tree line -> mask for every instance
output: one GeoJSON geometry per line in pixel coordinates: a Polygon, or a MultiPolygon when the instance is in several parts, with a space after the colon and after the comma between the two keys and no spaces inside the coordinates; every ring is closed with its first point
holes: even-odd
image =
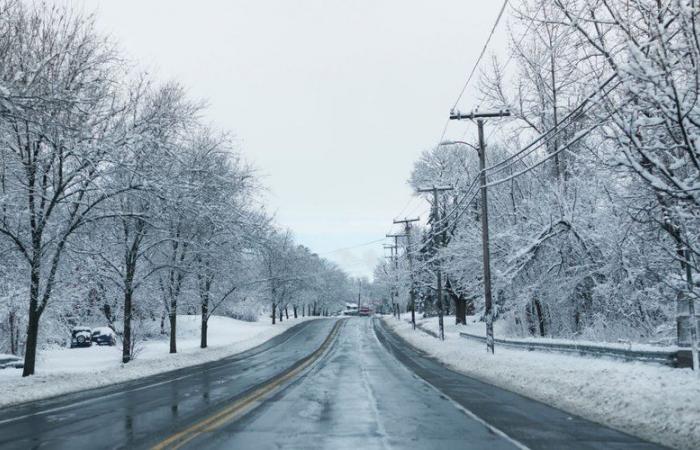
{"type": "MultiPolygon", "coordinates": [[[[510,111],[511,118],[486,121],[488,210],[496,314],[512,334],[614,340],[622,338],[657,342],[696,341],[697,329],[690,319],[698,293],[698,253],[700,249],[700,134],[698,2],[690,0],[608,2],[581,0],[525,0],[511,3],[508,32],[509,54],[481,66],[477,103],[483,110],[510,111]]],[[[404,249],[397,271],[391,262],[378,265],[374,278],[384,287],[385,297],[398,286],[405,307],[411,286],[417,291],[418,310],[435,314],[441,303],[445,313],[456,312],[456,323],[464,323],[466,314],[483,314],[483,283],[477,145],[468,138],[465,143],[447,143],[425,151],[415,165],[408,181],[415,190],[429,186],[452,186],[434,203],[429,195],[424,197],[443,219],[413,230],[413,247],[404,249]],[[435,265],[441,266],[446,278],[444,302],[436,298],[435,265]],[[407,254],[414,256],[414,271],[408,271],[407,254]]],[[[459,133],[477,128],[467,122],[459,133]]]]}
{"type": "Polygon", "coordinates": [[[97,31],[94,17],[64,6],[4,0],[0,2],[0,268],[0,350],[25,355],[24,376],[34,374],[37,352],[44,345],[63,344],[70,327],[87,322],[106,323],[116,331],[122,344],[122,362],[133,360],[141,339],[155,328],[170,336],[170,353],[177,352],[177,314],[201,314],[201,347],[207,347],[207,323],[213,313],[253,320],[263,311],[270,312],[273,324],[292,308],[294,316],[328,314],[337,310],[349,294],[350,279],[338,267],[295,242],[291,233],[278,227],[265,209],[259,178],[230,134],[207,125],[205,103],[189,98],[184,87],[175,81],[162,83],[135,69],[114,42],[97,31]]]}

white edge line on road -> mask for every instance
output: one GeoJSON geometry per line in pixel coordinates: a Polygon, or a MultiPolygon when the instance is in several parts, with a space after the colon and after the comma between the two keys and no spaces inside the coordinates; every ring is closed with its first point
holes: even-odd
{"type": "MultiPolygon", "coordinates": [[[[53,413],[67,409],[124,394],[138,391],[181,380],[195,375],[200,372],[197,372],[138,387],[131,389],[119,391],[104,395],[83,400],[65,405],[38,411],[2,420],[0,420],[0,425],[13,422],[34,416],[44,415],[53,413]]],[[[219,369],[228,365],[236,360],[205,369],[205,372],[219,369]]],[[[94,388],[95,389],[112,386],[122,383],[127,383],[138,380],[138,378],[130,380],[127,380],[94,388]]],[[[280,345],[291,339],[303,331],[302,329],[290,336],[279,344],[280,345]]],[[[191,368],[201,364],[206,364],[217,360],[205,362],[191,366],[185,366],[175,370],[179,370],[191,368]]],[[[59,396],[79,393],[81,391],[77,391],[57,395],[59,396]]],[[[234,357],[236,354],[221,358],[224,359],[234,357]]],[[[50,399],[37,399],[36,402],[44,401],[50,399]]],[[[272,349],[271,348],[263,351],[259,353],[264,353],[272,349]]],[[[151,376],[159,375],[159,373],[155,373],[151,376]]],[[[307,323],[313,320],[299,323],[307,323]]],[[[242,353],[251,349],[240,352],[242,353]]],[[[261,345],[268,341],[264,341],[261,345]]]]}
{"type": "MultiPolygon", "coordinates": [[[[386,352],[396,361],[398,365],[429,387],[441,396],[446,399],[456,408],[464,413],[469,417],[486,427],[495,434],[501,437],[521,450],[532,450],[522,443],[511,437],[498,428],[490,424],[462,405],[457,402],[448,395],[435,386],[410,369],[403,363],[379,341],[374,326],[372,328],[374,336],[380,346],[385,348],[386,352]]],[[[380,317],[376,320],[382,320],[380,317]]]]}

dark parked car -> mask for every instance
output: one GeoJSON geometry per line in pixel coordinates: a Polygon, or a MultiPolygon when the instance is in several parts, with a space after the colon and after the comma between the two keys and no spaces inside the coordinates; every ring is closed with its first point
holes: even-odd
{"type": "Polygon", "coordinates": [[[91,338],[92,342],[98,345],[107,345],[112,346],[116,345],[116,338],[114,332],[110,328],[106,327],[101,327],[92,329],[92,334],[91,338]]]}
{"type": "Polygon", "coordinates": [[[75,327],[71,332],[71,341],[70,348],[81,347],[90,347],[92,344],[92,338],[91,340],[92,331],[90,328],[84,327],[75,327]]]}

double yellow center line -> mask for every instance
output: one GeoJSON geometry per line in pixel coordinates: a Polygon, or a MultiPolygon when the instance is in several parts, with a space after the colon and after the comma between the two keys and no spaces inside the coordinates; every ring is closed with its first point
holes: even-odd
{"type": "Polygon", "coordinates": [[[225,424],[238,419],[258,406],[264,401],[283,388],[298,375],[321,357],[330,346],[333,340],[338,334],[343,321],[341,320],[336,323],[320,347],[311,354],[299,361],[288,371],[266,382],[246,395],[214,414],[169,437],[151,448],[153,450],[178,449],[205,432],[210,432],[225,424]]]}

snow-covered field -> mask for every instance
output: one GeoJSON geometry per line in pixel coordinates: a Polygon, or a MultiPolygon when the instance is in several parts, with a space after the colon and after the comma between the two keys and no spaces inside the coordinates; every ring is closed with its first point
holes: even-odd
{"type": "Polygon", "coordinates": [[[21,378],[21,369],[0,369],[0,407],[135,379],[155,374],[219,359],[257,346],[297,324],[310,318],[292,319],[272,326],[268,318],[262,318],[257,322],[247,322],[213,315],[209,320],[208,349],[200,349],[199,332],[200,316],[178,316],[178,353],[170,355],[168,338],[144,342],[135,360],[125,365],[121,364],[121,347],[95,346],[75,349],[61,348],[43,351],[39,354],[35,376],[21,378]]]}
{"type": "MultiPolygon", "coordinates": [[[[453,316],[445,319],[445,342],[440,341],[418,330],[414,331],[404,315],[401,321],[388,317],[383,318],[389,326],[414,346],[429,353],[450,367],[465,374],[552,405],[577,415],[668,446],[689,449],[700,449],[700,379],[689,369],[677,369],[655,364],[576,356],[500,348],[496,347],[495,355],[486,354],[485,345],[459,337],[458,332],[465,328],[455,326],[453,316]]],[[[436,317],[421,321],[427,329],[436,329],[436,317]]],[[[479,333],[478,325],[468,327],[473,334],[479,333]]]]}

